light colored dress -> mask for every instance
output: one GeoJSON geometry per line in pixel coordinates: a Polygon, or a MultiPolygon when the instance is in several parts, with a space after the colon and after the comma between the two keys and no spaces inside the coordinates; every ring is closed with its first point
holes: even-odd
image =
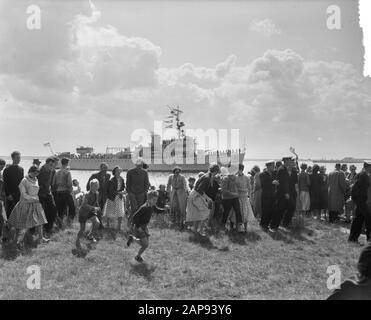
{"type": "Polygon", "coordinates": [[[19,185],[20,195],[21,193],[20,200],[15,206],[12,211],[8,221],[11,226],[15,228],[20,230],[25,229],[29,229],[38,226],[46,224],[47,222],[44,211],[38,197],[39,187],[37,178],[32,178],[27,176],[23,178],[19,185]]]}
{"type": "Polygon", "coordinates": [[[173,174],[169,176],[167,186],[167,193],[170,199],[170,207],[171,213],[173,217],[174,222],[178,223],[182,223],[185,219],[186,215],[186,210],[188,193],[188,186],[186,178],[182,175],[175,176],[177,175],[173,174]]]}
{"type": "MultiPolygon", "coordinates": [[[[251,223],[255,221],[256,221],[250,201],[249,196],[251,192],[251,184],[250,177],[247,176],[243,174],[241,175],[237,175],[236,178],[236,182],[238,190],[239,195],[239,199],[241,211],[242,219],[242,223],[251,223]]],[[[232,208],[230,216],[230,221],[235,224],[236,224],[236,216],[234,211],[232,208]]]]}
{"type": "MultiPolygon", "coordinates": [[[[103,213],[103,217],[110,218],[112,219],[121,217],[122,219],[125,215],[125,206],[124,197],[117,194],[114,200],[115,201],[113,201],[108,198],[107,199],[104,208],[103,213]]],[[[122,181],[124,180],[118,179],[117,181],[118,185],[117,190],[120,190],[122,187],[122,181]]]]}
{"type": "Polygon", "coordinates": [[[262,198],[262,189],[260,179],[260,173],[256,173],[254,177],[253,176],[254,181],[253,188],[253,208],[255,215],[256,218],[261,218],[262,214],[262,208],[261,204],[262,198]]]}
{"type": "Polygon", "coordinates": [[[192,190],[189,196],[187,201],[186,214],[186,222],[193,222],[202,221],[207,220],[210,214],[210,211],[208,203],[208,198],[206,194],[202,195],[196,191],[192,190]]]}

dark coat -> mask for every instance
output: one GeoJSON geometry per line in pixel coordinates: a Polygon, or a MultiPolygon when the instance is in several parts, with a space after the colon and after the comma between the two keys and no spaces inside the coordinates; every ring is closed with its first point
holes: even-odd
{"type": "Polygon", "coordinates": [[[362,282],[350,280],[346,280],[343,284],[342,282],[340,289],[335,290],[328,298],[327,300],[371,300],[371,279],[362,282]]]}
{"type": "Polygon", "coordinates": [[[279,183],[278,187],[277,188],[277,197],[279,198],[283,198],[285,194],[290,194],[290,177],[288,171],[286,167],[282,165],[278,170],[277,173],[277,179],[279,183]]]}
{"type": "Polygon", "coordinates": [[[109,181],[108,183],[107,190],[107,198],[111,200],[112,201],[114,201],[118,192],[123,191],[125,188],[125,183],[123,178],[121,176],[120,178],[122,182],[121,187],[122,188],[118,189],[118,181],[116,177],[112,177],[109,181]]]}
{"type": "Polygon", "coordinates": [[[291,176],[289,173],[289,189],[290,197],[296,198],[297,194],[296,187],[294,186],[298,184],[298,173],[296,169],[294,167],[291,172],[291,176]]]}
{"type": "Polygon", "coordinates": [[[194,189],[196,191],[203,196],[204,192],[208,197],[214,201],[218,192],[219,188],[219,185],[215,178],[213,181],[213,185],[211,185],[211,180],[210,175],[211,174],[207,173],[203,175],[202,175],[196,182],[194,189]]]}
{"type": "Polygon", "coordinates": [[[368,174],[364,171],[363,171],[356,176],[356,181],[353,187],[352,192],[352,199],[356,202],[360,203],[367,202],[368,198],[368,188],[370,187],[370,183],[368,174]]]}
{"type": "Polygon", "coordinates": [[[275,178],[275,173],[269,174],[269,172],[267,171],[265,171],[260,174],[260,180],[262,189],[262,201],[264,201],[263,199],[268,198],[274,198],[275,194],[275,189],[276,187],[272,183],[275,178]]]}
{"type": "Polygon", "coordinates": [[[344,172],[335,170],[329,174],[328,187],[328,207],[329,211],[331,211],[342,212],[345,201],[344,197],[346,189],[346,184],[344,172]]]}
{"type": "Polygon", "coordinates": [[[136,167],[129,170],[128,170],[126,178],[126,182],[127,186],[126,188],[128,193],[137,194],[147,193],[150,185],[149,182],[148,172],[145,170],[141,168],[136,168],[136,167]]]}
{"type": "MultiPolygon", "coordinates": [[[[324,185],[323,176],[319,173],[312,173],[310,176],[310,198],[311,210],[320,210],[321,208],[321,201],[323,189],[323,183],[324,185]]],[[[326,197],[327,195],[327,189],[326,191],[326,197]]]]}
{"type": "Polygon", "coordinates": [[[86,189],[88,192],[90,189],[90,181],[94,179],[97,179],[99,182],[99,190],[98,188],[99,196],[99,202],[102,209],[104,205],[106,200],[107,194],[108,183],[110,179],[110,174],[108,173],[104,173],[101,171],[99,172],[94,174],[89,178],[86,189]]]}
{"type": "Polygon", "coordinates": [[[20,191],[18,186],[24,177],[24,172],[23,168],[17,165],[10,165],[4,169],[3,174],[3,179],[5,195],[8,196],[12,195],[15,201],[18,201],[20,197],[20,191]]]}

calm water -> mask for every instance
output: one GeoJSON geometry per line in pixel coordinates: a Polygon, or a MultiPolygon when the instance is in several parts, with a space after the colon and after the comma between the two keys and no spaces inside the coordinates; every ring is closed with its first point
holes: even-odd
{"type": "MultiPolygon", "coordinates": [[[[85,190],[86,185],[88,180],[92,173],[99,171],[87,171],[71,170],[72,178],[77,179],[80,183],[82,190],[85,190]]],[[[149,177],[151,185],[155,185],[157,187],[161,184],[166,184],[169,173],[159,172],[149,172],[149,177]]],[[[254,165],[258,165],[261,169],[265,167],[265,161],[253,161],[248,160],[244,161],[245,169],[245,173],[251,170],[254,165]]],[[[23,159],[20,164],[24,168],[26,172],[32,164],[32,159],[23,159]]],[[[326,163],[322,165],[326,166],[328,172],[332,171],[336,163],[326,163]]],[[[184,173],[184,176],[187,178],[192,176],[197,178],[197,174],[193,173],[184,173]]],[[[357,167],[357,172],[362,168],[363,164],[361,163],[357,163],[353,164],[357,167]]],[[[11,160],[8,156],[2,159],[4,159],[7,163],[11,163],[11,160]]],[[[313,162],[309,161],[305,161],[309,165],[313,165],[313,162]]],[[[40,157],[39,159],[44,163],[45,158],[40,157]]],[[[123,178],[126,178],[126,172],[122,173],[123,178]]],[[[352,164],[351,163],[347,163],[348,167],[352,164]]],[[[323,164],[317,163],[321,165],[323,164]]]]}

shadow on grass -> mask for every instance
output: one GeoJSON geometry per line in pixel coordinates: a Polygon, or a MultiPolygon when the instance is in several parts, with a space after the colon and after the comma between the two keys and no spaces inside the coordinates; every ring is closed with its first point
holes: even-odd
{"type": "Polygon", "coordinates": [[[241,245],[245,245],[249,242],[251,242],[253,243],[261,240],[261,236],[257,233],[254,231],[250,231],[242,233],[239,233],[235,231],[233,231],[228,233],[228,237],[231,242],[234,243],[241,245]]]}
{"type": "Polygon", "coordinates": [[[143,262],[145,263],[132,263],[130,264],[131,268],[130,273],[131,273],[138,276],[144,277],[147,281],[151,281],[153,278],[152,273],[156,270],[156,266],[143,262]]]}
{"type": "Polygon", "coordinates": [[[106,228],[102,229],[103,237],[104,239],[111,240],[116,240],[118,235],[118,233],[116,229],[109,227],[110,228],[104,227],[106,228]]]}
{"type": "Polygon", "coordinates": [[[195,233],[191,233],[189,237],[189,241],[193,243],[197,244],[204,248],[208,249],[206,250],[219,249],[218,247],[213,244],[209,237],[200,235],[200,234],[195,233]]]}
{"type": "Polygon", "coordinates": [[[15,234],[14,232],[10,235],[9,233],[9,236],[6,241],[2,242],[1,248],[2,248],[1,252],[0,257],[6,260],[14,260],[20,255],[31,255],[32,251],[32,249],[37,248],[37,243],[33,238],[32,234],[28,232],[25,234],[24,239],[24,243],[23,250],[21,251],[20,252],[17,248],[16,243],[13,239],[15,238],[15,234]]]}
{"type": "Polygon", "coordinates": [[[304,224],[294,220],[293,223],[293,227],[289,229],[280,228],[277,232],[271,233],[269,233],[269,234],[273,240],[282,241],[289,244],[293,244],[295,239],[296,240],[310,244],[315,244],[316,242],[312,240],[307,238],[306,236],[313,236],[315,231],[309,228],[304,224]]]}

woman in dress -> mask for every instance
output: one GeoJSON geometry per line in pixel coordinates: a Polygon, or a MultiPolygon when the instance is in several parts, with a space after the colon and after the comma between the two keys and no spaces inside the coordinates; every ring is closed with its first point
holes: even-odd
{"type": "Polygon", "coordinates": [[[175,225],[183,230],[186,213],[187,199],[188,193],[188,184],[186,178],[181,174],[181,168],[175,167],[173,170],[173,174],[169,176],[167,186],[167,193],[170,199],[170,206],[172,221],[175,225]]]}
{"type": "MultiPolygon", "coordinates": [[[[241,209],[242,221],[244,225],[245,232],[247,233],[248,225],[252,223],[256,220],[253,211],[250,201],[249,197],[251,193],[251,184],[250,177],[244,174],[244,165],[240,163],[239,169],[236,175],[236,182],[238,190],[240,206],[241,209]]],[[[233,209],[230,217],[230,221],[236,226],[236,218],[235,213],[233,209]]]]}
{"type": "Polygon", "coordinates": [[[218,165],[215,164],[210,166],[209,171],[198,179],[194,188],[191,192],[189,196],[187,201],[186,214],[186,222],[190,222],[193,223],[193,232],[198,233],[204,236],[205,235],[204,230],[205,221],[209,218],[210,212],[212,208],[212,199],[207,196],[210,190],[214,190],[214,186],[216,185],[215,176],[221,171],[218,165]]]}
{"type": "Polygon", "coordinates": [[[121,177],[122,169],[119,167],[115,167],[112,171],[113,177],[109,181],[107,187],[107,200],[104,208],[103,215],[106,219],[108,229],[110,226],[110,220],[117,220],[117,233],[121,230],[122,221],[125,215],[124,195],[125,185],[124,179],[121,177]]]}
{"type": "Polygon", "coordinates": [[[39,187],[37,177],[39,170],[36,166],[33,166],[29,169],[27,177],[23,178],[19,185],[20,194],[21,194],[19,202],[15,206],[12,211],[8,221],[9,225],[13,227],[17,230],[16,237],[17,248],[22,250],[23,246],[23,240],[26,232],[32,228],[36,228],[38,236],[37,243],[45,243],[50,240],[43,237],[43,225],[47,223],[44,211],[38,197],[39,187]]]}

